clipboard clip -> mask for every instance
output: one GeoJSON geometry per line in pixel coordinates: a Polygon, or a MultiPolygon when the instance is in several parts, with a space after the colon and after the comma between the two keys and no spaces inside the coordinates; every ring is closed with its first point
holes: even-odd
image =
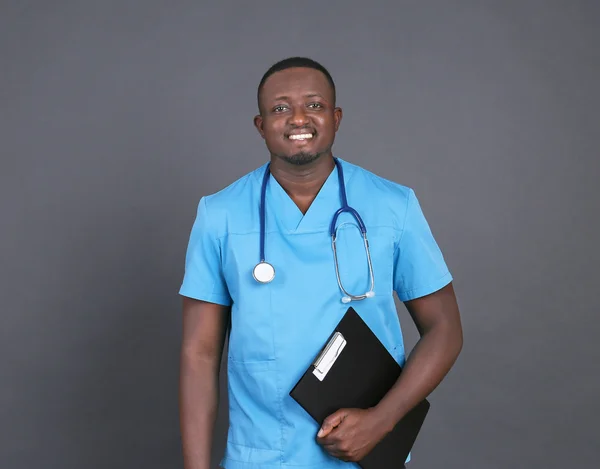
{"type": "Polygon", "coordinates": [[[319,355],[313,364],[314,368],[313,373],[321,382],[323,380],[343,350],[347,342],[343,335],[339,332],[336,332],[319,355]]]}

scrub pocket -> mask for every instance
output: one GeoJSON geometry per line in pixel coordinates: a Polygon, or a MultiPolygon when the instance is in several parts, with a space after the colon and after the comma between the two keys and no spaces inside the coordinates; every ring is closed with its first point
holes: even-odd
{"type": "Polygon", "coordinates": [[[228,433],[228,442],[234,444],[230,449],[232,459],[243,460],[249,462],[264,462],[272,457],[275,451],[278,455],[281,445],[281,425],[277,417],[280,413],[279,397],[276,382],[276,362],[272,360],[245,362],[236,361],[229,356],[228,365],[229,417],[230,426],[228,433]]]}

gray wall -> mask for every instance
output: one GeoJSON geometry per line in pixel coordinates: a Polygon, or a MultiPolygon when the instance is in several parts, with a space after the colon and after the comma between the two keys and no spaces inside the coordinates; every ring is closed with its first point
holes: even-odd
{"type": "MultiPolygon", "coordinates": [[[[266,161],[267,152],[252,125],[257,81],[271,63],[288,55],[309,55],[325,63],[336,79],[345,116],[335,147],[335,154],[415,189],[455,277],[465,327],[465,347],[457,365],[431,398],[434,407],[415,449],[413,468],[594,468],[598,462],[597,427],[599,385],[598,250],[600,59],[600,9],[594,1],[401,1],[377,7],[371,2],[193,2],[147,0],[59,1],[2,1],[0,9],[0,308],[0,468],[181,468],[177,394],[180,311],[179,287],[188,236],[199,197],[219,189],[266,161]]],[[[215,464],[224,446],[226,405],[223,399],[216,442],[215,464]]],[[[409,347],[416,341],[416,332],[404,307],[399,307],[409,347]]]]}

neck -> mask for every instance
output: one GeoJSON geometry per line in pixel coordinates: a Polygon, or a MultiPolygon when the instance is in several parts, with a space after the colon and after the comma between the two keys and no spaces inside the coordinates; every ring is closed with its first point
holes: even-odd
{"type": "Polygon", "coordinates": [[[272,175],[282,187],[293,199],[298,198],[303,199],[307,198],[314,199],[334,168],[335,164],[333,157],[330,153],[329,155],[324,155],[307,165],[295,165],[287,162],[281,158],[273,157],[271,160],[270,170],[272,175]]]}

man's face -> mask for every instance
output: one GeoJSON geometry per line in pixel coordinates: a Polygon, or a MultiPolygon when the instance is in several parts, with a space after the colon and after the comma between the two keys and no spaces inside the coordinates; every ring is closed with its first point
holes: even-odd
{"type": "Polygon", "coordinates": [[[272,155],[298,165],[310,163],[322,155],[330,153],[342,116],[342,110],[334,107],[334,96],[333,91],[326,77],[320,71],[309,68],[290,68],[273,74],[266,81],[261,92],[259,105],[261,114],[255,117],[254,122],[266,145],[272,155]]]}

